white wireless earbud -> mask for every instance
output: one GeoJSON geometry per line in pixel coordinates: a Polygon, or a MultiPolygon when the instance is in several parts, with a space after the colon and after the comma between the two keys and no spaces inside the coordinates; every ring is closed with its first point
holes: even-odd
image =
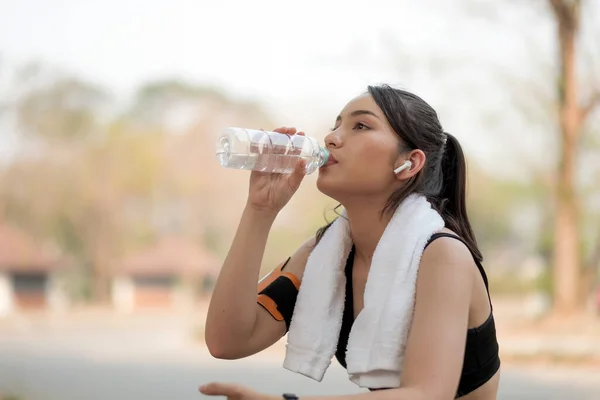
{"type": "Polygon", "coordinates": [[[407,160],[399,167],[394,170],[394,173],[397,174],[401,172],[406,169],[410,169],[412,166],[412,164],[410,160],[407,160]]]}

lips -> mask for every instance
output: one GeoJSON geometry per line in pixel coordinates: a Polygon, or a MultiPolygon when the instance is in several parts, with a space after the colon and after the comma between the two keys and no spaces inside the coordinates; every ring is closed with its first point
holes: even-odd
{"type": "Polygon", "coordinates": [[[328,159],[327,163],[322,167],[328,167],[326,166],[332,165],[337,163],[337,161],[333,155],[333,154],[330,153],[328,159]]]}

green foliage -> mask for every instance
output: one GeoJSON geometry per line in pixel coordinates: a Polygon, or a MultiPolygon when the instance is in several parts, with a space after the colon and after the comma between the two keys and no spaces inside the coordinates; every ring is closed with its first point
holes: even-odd
{"type": "Polygon", "coordinates": [[[154,103],[164,104],[184,98],[198,98],[209,97],[223,101],[229,101],[223,92],[217,88],[194,85],[190,83],[175,79],[165,79],[147,83],[139,88],[136,93],[136,105],[145,107],[150,106],[154,103]]]}
{"type": "Polygon", "coordinates": [[[551,295],[553,286],[551,269],[547,268],[536,279],[530,280],[522,279],[518,274],[514,272],[498,274],[490,274],[489,277],[490,292],[494,295],[522,296],[534,292],[539,292],[551,295]]]}
{"type": "Polygon", "coordinates": [[[46,140],[69,139],[80,139],[93,133],[98,127],[98,112],[100,108],[107,100],[108,96],[104,91],[86,82],[71,78],[65,78],[54,82],[47,86],[26,93],[20,100],[17,106],[19,124],[24,132],[31,136],[38,137],[46,140]]]}

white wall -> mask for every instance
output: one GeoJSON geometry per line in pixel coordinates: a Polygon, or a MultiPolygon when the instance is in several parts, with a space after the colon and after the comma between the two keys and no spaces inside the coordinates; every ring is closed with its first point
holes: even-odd
{"type": "Polygon", "coordinates": [[[14,309],[13,294],[12,285],[10,275],[4,272],[0,272],[0,317],[5,316],[11,313],[14,309]]]}
{"type": "Polygon", "coordinates": [[[125,313],[131,313],[134,309],[135,294],[135,290],[133,282],[129,277],[118,277],[113,280],[112,285],[112,300],[113,304],[117,311],[125,313]]]}

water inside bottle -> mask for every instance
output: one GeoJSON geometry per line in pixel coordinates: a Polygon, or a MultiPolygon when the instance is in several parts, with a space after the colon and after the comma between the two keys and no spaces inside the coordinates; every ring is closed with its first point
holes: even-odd
{"type": "Polygon", "coordinates": [[[307,163],[306,170],[311,172],[317,165],[319,161],[317,157],[313,156],[312,144],[302,136],[275,135],[269,136],[265,131],[246,130],[248,136],[243,139],[226,136],[221,137],[218,145],[217,158],[220,164],[225,167],[246,170],[253,170],[277,173],[289,173],[293,171],[301,158],[305,159],[307,163]]]}
{"type": "MultiPolygon", "coordinates": [[[[301,157],[298,155],[277,155],[277,156],[266,154],[250,154],[230,153],[224,166],[231,168],[246,170],[251,170],[264,171],[276,173],[288,173],[294,170],[301,157]]],[[[309,165],[310,160],[307,160],[307,170],[309,165]]]]}
{"type": "Polygon", "coordinates": [[[229,128],[217,142],[217,160],[223,167],[277,173],[291,173],[301,159],[306,160],[306,173],[311,173],[319,167],[320,157],[320,148],[314,139],[298,135],[273,134],[263,131],[249,129],[229,128]]]}

